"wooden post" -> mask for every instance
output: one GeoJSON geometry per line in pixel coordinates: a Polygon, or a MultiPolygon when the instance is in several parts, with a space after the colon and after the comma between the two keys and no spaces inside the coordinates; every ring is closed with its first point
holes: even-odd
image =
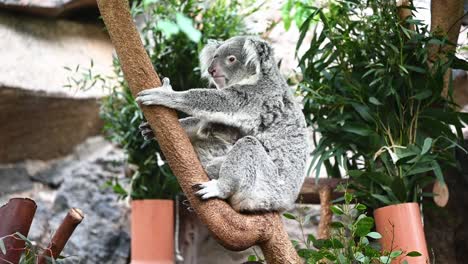
{"type": "MultiPolygon", "coordinates": [[[[460,31],[462,18],[464,13],[463,0],[431,0],[431,32],[437,35],[446,36],[449,42],[455,45],[431,45],[430,56],[431,60],[435,60],[438,58],[444,59],[447,52],[454,52],[456,47],[457,42],[460,31]]],[[[448,96],[449,83],[451,76],[451,70],[449,69],[444,76],[444,87],[442,93],[444,97],[448,96]]]]}
{"type": "Polygon", "coordinates": [[[321,203],[320,204],[321,207],[320,220],[318,228],[318,238],[321,239],[328,239],[330,236],[330,225],[332,221],[332,216],[333,216],[330,208],[331,204],[331,201],[332,189],[326,185],[319,190],[320,199],[321,203]]]}
{"type": "MultiPolygon", "coordinates": [[[[164,107],[157,106],[142,108],[146,118],[153,129],[163,152],[182,189],[201,220],[222,245],[231,250],[244,250],[254,245],[260,246],[268,264],[300,263],[301,261],[294,248],[283,226],[280,215],[276,213],[254,214],[245,215],[237,213],[225,201],[218,199],[202,201],[195,196],[192,186],[198,183],[205,182],[209,180],[199,161],[197,156],[185,132],[180,125],[175,111],[164,107]]],[[[98,5],[103,19],[114,45],[126,79],[134,96],[141,90],[160,86],[161,83],[144,48],[130,13],[128,1],[123,0],[98,0],[98,5]]]]}
{"type": "Polygon", "coordinates": [[[48,264],[47,259],[52,258],[57,259],[77,226],[80,224],[84,217],[82,211],[76,208],[71,208],[68,212],[58,229],[56,231],[50,243],[39,258],[37,264],[48,264]]]}
{"type": "MultiPolygon", "coordinates": [[[[33,200],[26,198],[13,198],[5,205],[0,208],[0,237],[8,236],[18,232],[27,237],[37,207],[35,202],[33,200]]],[[[19,238],[11,236],[4,239],[3,240],[6,250],[6,256],[0,250],[0,264],[13,263],[18,263],[26,243],[19,238]]]]}

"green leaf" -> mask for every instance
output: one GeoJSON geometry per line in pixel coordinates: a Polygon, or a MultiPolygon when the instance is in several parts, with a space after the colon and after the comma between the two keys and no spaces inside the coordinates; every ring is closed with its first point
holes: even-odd
{"type": "Polygon", "coordinates": [[[443,174],[441,169],[437,161],[433,160],[431,164],[432,164],[433,170],[435,175],[437,179],[441,184],[445,184],[445,182],[443,174]]]}
{"type": "Polygon", "coordinates": [[[367,106],[354,103],[351,103],[352,106],[359,114],[364,120],[369,122],[373,122],[374,120],[370,113],[370,109],[367,106]]]}
{"type": "Polygon", "coordinates": [[[349,170],[348,173],[349,176],[354,178],[355,176],[355,178],[359,177],[365,173],[364,171],[358,170],[349,170]]]}
{"type": "Polygon", "coordinates": [[[340,222],[332,222],[330,225],[331,228],[337,229],[344,228],[344,224],[340,222]]]}
{"type": "Polygon", "coordinates": [[[422,256],[422,254],[416,251],[412,251],[408,253],[407,252],[406,256],[411,257],[415,257],[422,256]]]}
{"type": "Polygon", "coordinates": [[[390,264],[390,259],[391,261],[390,257],[386,256],[382,256],[378,259],[383,263],[386,264],[390,264]]]}
{"type": "Polygon", "coordinates": [[[339,207],[335,205],[334,205],[330,207],[330,210],[334,213],[332,214],[338,215],[342,215],[344,214],[343,210],[339,207]]]}
{"type": "Polygon", "coordinates": [[[338,257],[339,264],[347,264],[348,262],[346,261],[346,257],[342,254],[344,253],[340,253],[339,252],[338,257]]]}
{"type": "Polygon", "coordinates": [[[177,13],[176,16],[176,22],[179,27],[180,30],[186,34],[189,39],[196,43],[198,43],[200,40],[202,36],[201,32],[193,27],[193,24],[192,19],[188,18],[188,17],[181,13],[177,13]]]}
{"type": "Polygon", "coordinates": [[[355,235],[361,237],[363,237],[367,235],[370,231],[374,225],[374,221],[373,218],[365,216],[357,221],[356,226],[355,235]]]}
{"type": "Polygon", "coordinates": [[[367,128],[353,125],[345,124],[342,128],[344,131],[356,134],[362,136],[369,136],[373,131],[367,128]]]}
{"type": "Polygon", "coordinates": [[[21,239],[25,241],[29,241],[28,238],[23,235],[19,232],[15,232],[15,236],[16,235],[21,239]]]}
{"type": "Polygon", "coordinates": [[[432,91],[427,89],[424,90],[414,95],[413,98],[419,100],[423,100],[428,98],[432,95],[432,91]]]}
{"type": "Polygon", "coordinates": [[[311,234],[310,233],[307,237],[307,243],[314,243],[316,240],[315,236],[311,234]]]}
{"type": "Polygon", "coordinates": [[[332,240],[331,238],[331,247],[334,249],[340,249],[344,248],[344,245],[337,239],[333,238],[332,240]]]}
{"type": "Polygon", "coordinates": [[[289,213],[284,213],[283,216],[288,219],[296,220],[296,217],[293,215],[289,213]]]}
{"type": "Polygon", "coordinates": [[[6,249],[3,239],[0,239],[0,249],[3,255],[6,255],[6,249]]]}
{"type": "Polygon", "coordinates": [[[248,261],[257,261],[257,257],[254,255],[249,255],[248,257],[248,261]]]}
{"type": "Polygon", "coordinates": [[[400,250],[395,250],[397,251],[392,251],[390,254],[390,258],[393,258],[391,259],[399,257],[402,253],[402,251],[400,250]]]}
{"type": "Polygon", "coordinates": [[[381,202],[386,205],[390,205],[391,203],[391,202],[387,196],[376,194],[371,194],[371,196],[375,198],[381,202]]]}
{"type": "Polygon", "coordinates": [[[345,203],[347,204],[351,203],[351,202],[353,199],[353,195],[351,193],[347,192],[346,192],[344,196],[345,198],[345,203]]]}
{"type": "Polygon", "coordinates": [[[396,177],[393,181],[391,185],[391,189],[393,193],[398,199],[401,202],[406,202],[407,194],[408,192],[402,178],[398,177],[396,177]]]}
{"type": "Polygon", "coordinates": [[[366,262],[366,258],[363,253],[359,252],[357,252],[354,254],[354,258],[358,261],[362,263],[365,263],[366,262]]]}
{"type": "Polygon", "coordinates": [[[431,140],[433,139],[428,137],[428,138],[425,139],[424,142],[421,153],[421,155],[424,155],[425,154],[431,149],[433,140],[431,140]]]}
{"type": "Polygon", "coordinates": [[[380,233],[376,232],[371,232],[366,235],[367,236],[374,239],[381,239],[382,237],[380,233]]]}
{"type": "Polygon", "coordinates": [[[375,105],[382,105],[382,104],[378,99],[374,97],[370,97],[369,100],[369,102],[375,105]]]}
{"type": "Polygon", "coordinates": [[[157,23],[156,28],[162,32],[166,37],[171,37],[171,36],[176,34],[179,33],[179,28],[177,24],[171,21],[167,20],[162,20],[157,23]]]}
{"type": "Polygon", "coordinates": [[[361,212],[366,210],[368,208],[366,206],[362,204],[358,204],[357,206],[356,204],[356,208],[358,211],[362,211],[361,212]]]}
{"type": "Polygon", "coordinates": [[[423,68],[415,66],[405,65],[405,68],[410,70],[411,71],[417,72],[420,73],[426,73],[426,70],[423,68]]]}

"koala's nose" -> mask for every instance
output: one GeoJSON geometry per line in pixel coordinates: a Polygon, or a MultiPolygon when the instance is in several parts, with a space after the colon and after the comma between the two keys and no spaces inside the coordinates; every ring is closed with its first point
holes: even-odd
{"type": "Polygon", "coordinates": [[[215,68],[212,66],[211,65],[208,69],[209,74],[213,76],[216,72],[215,68]]]}

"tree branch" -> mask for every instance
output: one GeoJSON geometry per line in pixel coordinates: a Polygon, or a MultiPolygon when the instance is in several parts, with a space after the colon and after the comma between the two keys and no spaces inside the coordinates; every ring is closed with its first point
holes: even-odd
{"type": "MultiPolygon", "coordinates": [[[[448,41],[455,45],[432,45],[430,51],[430,56],[432,60],[436,60],[439,56],[444,59],[446,52],[454,52],[455,50],[461,26],[462,17],[464,13],[463,0],[431,0],[431,32],[435,34],[447,36],[448,41]]],[[[442,93],[444,97],[448,96],[449,83],[451,76],[451,72],[449,69],[444,76],[444,87],[442,93]]]]}
{"type": "MultiPolygon", "coordinates": [[[[243,250],[258,244],[262,249],[268,263],[299,263],[300,260],[285,231],[279,213],[269,213],[258,215],[253,214],[245,215],[237,213],[225,201],[217,199],[202,202],[194,194],[192,186],[197,183],[208,181],[208,177],[203,169],[193,148],[185,132],[180,126],[175,111],[162,107],[142,107],[143,111],[148,122],[154,128],[156,137],[167,160],[188,199],[202,221],[223,246],[232,250],[243,250]]],[[[142,44],[140,37],[130,14],[127,0],[99,0],[98,4],[100,11],[117,53],[125,76],[133,95],[146,88],[159,87],[161,83],[142,44]]]]}

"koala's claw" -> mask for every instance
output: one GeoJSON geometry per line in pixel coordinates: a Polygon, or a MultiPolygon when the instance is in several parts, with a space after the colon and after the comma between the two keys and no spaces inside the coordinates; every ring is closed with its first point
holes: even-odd
{"type": "Polygon", "coordinates": [[[154,133],[150,126],[147,122],[144,122],[140,124],[139,127],[140,132],[144,139],[145,140],[151,140],[155,138],[154,133]]]}
{"type": "Polygon", "coordinates": [[[193,185],[192,188],[195,190],[199,190],[194,193],[199,197],[204,200],[211,198],[218,198],[221,196],[221,192],[218,186],[218,184],[217,180],[211,180],[209,181],[204,183],[198,184],[193,185]]]}
{"type": "Polygon", "coordinates": [[[202,184],[195,184],[192,186],[192,190],[197,191],[201,189],[202,188],[202,184]]]}

